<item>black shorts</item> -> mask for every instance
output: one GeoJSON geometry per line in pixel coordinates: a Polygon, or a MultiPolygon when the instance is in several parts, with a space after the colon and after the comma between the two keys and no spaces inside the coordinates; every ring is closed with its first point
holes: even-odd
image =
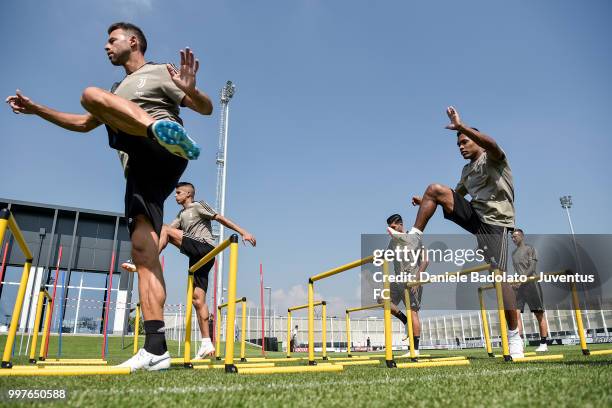
{"type": "Polygon", "coordinates": [[[482,222],[470,202],[458,194],[453,189],[454,204],[453,213],[444,212],[444,218],[450,220],[467,231],[475,235],[478,243],[478,248],[484,251],[485,261],[489,262],[493,259],[498,268],[503,271],[507,271],[508,235],[511,229],[507,227],[489,224],[482,222]]]}
{"type": "Polygon", "coordinates": [[[521,285],[516,291],[516,299],[517,309],[523,313],[525,304],[527,303],[531,312],[539,312],[544,311],[543,297],[541,288],[539,283],[535,282],[529,282],[521,285]]]}
{"type": "MultiPolygon", "coordinates": [[[[394,282],[390,282],[390,294],[391,302],[398,307],[400,303],[404,303],[405,307],[405,290],[406,286],[404,283],[394,282]]],[[[410,291],[410,309],[416,312],[420,311],[423,288],[422,284],[417,288],[416,295],[410,291]]]]}
{"type": "Polygon", "coordinates": [[[126,174],[125,207],[125,215],[128,221],[128,226],[131,236],[134,228],[134,220],[137,215],[144,215],[151,223],[159,237],[163,223],[163,206],[165,201],[173,192],[187,166],[188,161],[169,152],[155,141],[148,138],[133,136],[120,131],[116,132],[107,126],[109,142],[110,147],[128,154],[128,168],[126,174]]]}
{"type": "MultiPolygon", "coordinates": [[[[191,267],[195,264],[207,254],[214,249],[214,246],[207,243],[198,241],[183,235],[180,251],[189,258],[189,266],[191,267]]],[[[194,272],[194,287],[200,288],[206,292],[209,278],[209,273],[215,263],[215,259],[214,258],[194,272]]]]}

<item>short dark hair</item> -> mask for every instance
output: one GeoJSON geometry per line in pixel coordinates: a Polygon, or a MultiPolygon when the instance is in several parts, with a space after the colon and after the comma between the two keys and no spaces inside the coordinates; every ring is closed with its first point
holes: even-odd
{"type": "Polygon", "coordinates": [[[125,22],[117,22],[110,25],[107,31],[108,34],[117,29],[121,29],[132,35],[136,36],[138,40],[139,48],[143,55],[145,54],[147,47],[147,41],[145,36],[142,30],[137,26],[133,24],[125,22]]]}
{"type": "Polygon", "coordinates": [[[180,182],[174,187],[177,188],[187,186],[191,188],[193,191],[194,197],[195,195],[195,188],[192,183],[188,182],[180,182]]]}
{"type": "MultiPolygon", "coordinates": [[[[479,129],[474,127],[470,127],[471,129],[479,132],[479,129]]],[[[457,137],[459,137],[462,133],[459,131],[457,131],[457,137]]]]}
{"type": "Polygon", "coordinates": [[[401,215],[397,214],[393,214],[387,218],[387,224],[390,225],[393,223],[395,223],[399,222],[403,223],[403,221],[401,215]]]}
{"type": "Polygon", "coordinates": [[[520,232],[523,236],[524,234],[524,233],[522,229],[518,228],[517,228],[512,232],[520,232]]]}

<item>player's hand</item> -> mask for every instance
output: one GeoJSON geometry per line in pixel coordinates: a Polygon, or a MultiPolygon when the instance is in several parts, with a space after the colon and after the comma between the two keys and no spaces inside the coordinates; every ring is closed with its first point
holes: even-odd
{"type": "Polygon", "coordinates": [[[420,196],[413,196],[411,201],[413,206],[420,206],[422,202],[422,197],[420,196]]]}
{"type": "Polygon", "coordinates": [[[167,64],[167,68],[170,74],[172,80],[176,86],[188,95],[190,95],[196,90],[196,74],[199,68],[199,62],[188,46],[184,50],[180,50],[180,68],[177,69],[173,64],[167,64]]]}
{"type": "Polygon", "coordinates": [[[243,245],[244,243],[246,246],[246,242],[249,242],[254,248],[256,245],[256,240],[255,236],[249,233],[250,232],[245,232],[242,236],[243,245]]]}
{"type": "Polygon", "coordinates": [[[6,98],[5,102],[8,103],[13,112],[17,114],[32,114],[36,113],[36,104],[29,98],[21,93],[19,89],[16,90],[16,95],[12,95],[6,98]]]}
{"type": "Polygon", "coordinates": [[[459,114],[453,106],[449,106],[446,111],[447,114],[451,123],[445,127],[446,129],[455,130],[455,131],[459,130],[462,126],[463,125],[460,118],[459,114]]]}

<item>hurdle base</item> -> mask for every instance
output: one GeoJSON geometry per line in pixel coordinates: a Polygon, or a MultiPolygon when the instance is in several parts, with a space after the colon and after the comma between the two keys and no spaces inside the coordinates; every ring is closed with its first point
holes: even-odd
{"type": "Polygon", "coordinates": [[[2,361],[1,366],[1,368],[9,369],[13,367],[13,364],[9,361],[2,361]]]}
{"type": "Polygon", "coordinates": [[[215,360],[220,361],[221,359],[221,357],[215,357],[215,360]]]}
{"type": "Polygon", "coordinates": [[[495,357],[494,353],[488,353],[488,356],[494,358],[495,357]]]}
{"type": "Polygon", "coordinates": [[[237,367],[233,364],[225,364],[225,372],[228,373],[237,373],[238,371],[237,367]]]}
{"type": "Polygon", "coordinates": [[[310,361],[309,359],[308,364],[310,366],[315,366],[317,363],[314,361],[310,361]]]}
{"type": "Polygon", "coordinates": [[[240,357],[240,362],[247,362],[247,359],[243,357],[241,359],[240,357]]]}
{"type": "Polygon", "coordinates": [[[328,360],[328,357],[327,356],[323,356],[322,359],[323,360],[328,360]]]}
{"type": "Polygon", "coordinates": [[[413,358],[410,358],[411,362],[418,362],[418,358],[415,357],[411,357],[413,358]]]}
{"type": "Polygon", "coordinates": [[[351,354],[347,354],[347,357],[352,358],[353,356],[351,354]]]}
{"type": "Polygon", "coordinates": [[[589,355],[594,356],[601,355],[605,355],[612,354],[612,349],[606,349],[604,350],[595,350],[589,353],[589,355]]]}
{"type": "Polygon", "coordinates": [[[37,362],[37,360],[35,359],[29,359],[29,363],[34,364],[38,363],[37,362]]]}
{"type": "Polygon", "coordinates": [[[550,361],[561,360],[565,357],[561,354],[558,354],[554,355],[546,355],[527,357],[518,358],[511,360],[515,363],[531,362],[540,361],[550,361]]]}
{"type": "Polygon", "coordinates": [[[396,368],[397,366],[396,362],[393,360],[385,360],[387,368],[396,368]]]}
{"type": "Polygon", "coordinates": [[[582,353],[584,356],[588,356],[590,355],[590,351],[587,349],[582,349],[582,353]]]}
{"type": "Polygon", "coordinates": [[[40,361],[44,361],[47,359],[44,357],[39,357],[38,361],[39,360],[40,361]]]}
{"type": "Polygon", "coordinates": [[[512,361],[512,357],[509,355],[505,355],[504,354],[503,359],[506,362],[510,362],[512,361]]]}
{"type": "Polygon", "coordinates": [[[191,369],[193,368],[193,364],[189,362],[190,363],[184,363],[183,366],[185,368],[191,369]]]}

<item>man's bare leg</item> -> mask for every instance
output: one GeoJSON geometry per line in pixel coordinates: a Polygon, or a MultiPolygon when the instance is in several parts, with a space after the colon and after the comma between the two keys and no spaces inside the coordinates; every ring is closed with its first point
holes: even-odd
{"type": "Polygon", "coordinates": [[[170,227],[169,225],[163,224],[159,242],[159,254],[164,250],[168,243],[170,243],[180,249],[182,244],[182,240],[183,234],[182,230],[170,227]]]}
{"type": "Polygon", "coordinates": [[[537,311],[539,312],[534,312],[534,316],[535,315],[539,325],[540,336],[543,337],[548,337],[548,325],[544,315],[544,311],[537,311]]]}
{"type": "Polygon", "coordinates": [[[126,99],[99,88],[93,87],[89,87],[84,90],[81,99],[81,104],[85,109],[100,121],[108,125],[115,130],[122,130],[125,134],[147,137],[147,127],[156,120],[152,117],[136,104],[126,99]]]}
{"type": "Polygon", "coordinates": [[[210,338],[209,325],[209,312],[208,307],[205,300],[206,296],[206,292],[202,289],[195,286],[193,294],[193,305],[195,309],[202,338],[210,338]]]}
{"type": "Polygon", "coordinates": [[[442,206],[445,211],[449,213],[453,211],[454,205],[453,190],[446,186],[439,184],[430,184],[427,188],[422,196],[414,226],[421,231],[424,231],[429,220],[435,212],[438,205],[442,206]]]}
{"type": "Polygon", "coordinates": [[[151,354],[160,355],[164,354],[167,350],[163,329],[164,325],[163,309],[166,298],[166,290],[161,267],[158,256],[158,236],[148,219],[142,215],[136,215],[135,220],[135,226],[131,236],[132,248],[132,258],[138,273],[139,298],[143,315],[145,319],[145,342],[144,349],[151,354]]]}
{"type": "Polygon", "coordinates": [[[420,338],[421,330],[421,325],[418,311],[412,310],[411,309],[413,328],[413,334],[416,338],[418,335],[420,338]]]}

